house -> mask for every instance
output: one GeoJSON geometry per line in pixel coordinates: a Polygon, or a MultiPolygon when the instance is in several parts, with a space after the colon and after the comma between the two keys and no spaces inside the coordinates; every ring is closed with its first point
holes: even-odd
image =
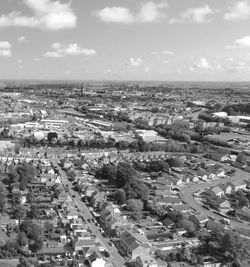
{"type": "Polygon", "coordinates": [[[175,224],[175,223],[169,219],[167,218],[165,218],[162,222],[167,228],[171,228],[176,225],[175,224]]]}
{"type": "Polygon", "coordinates": [[[218,185],[219,188],[224,191],[224,194],[231,194],[233,189],[231,185],[227,183],[226,184],[222,184],[222,183],[218,185]]]}
{"type": "Polygon", "coordinates": [[[247,185],[246,181],[232,180],[234,181],[229,182],[228,185],[229,183],[232,187],[234,191],[236,191],[241,190],[239,189],[245,190],[247,185]]]}
{"type": "Polygon", "coordinates": [[[91,239],[87,239],[79,237],[78,238],[77,237],[73,243],[74,245],[74,251],[83,251],[84,248],[94,248],[100,245],[101,244],[96,241],[97,240],[91,239]]]}
{"type": "Polygon", "coordinates": [[[68,194],[64,191],[63,191],[59,193],[57,197],[59,202],[62,202],[63,203],[67,201],[68,199],[69,201],[69,197],[68,194]]]}
{"type": "Polygon", "coordinates": [[[150,251],[150,247],[148,243],[142,242],[137,239],[133,234],[127,231],[126,231],[122,233],[119,240],[119,248],[121,253],[131,258],[131,259],[135,259],[140,256],[142,256],[149,253],[150,251]]]}
{"type": "Polygon", "coordinates": [[[229,201],[228,201],[224,198],[220,198],[214,201],[214,206],[221,210],[222,211],[229,210],[231,207],[231,205],[229,201]]]}
{"type": "Polygon", "coordinates": [[[98,254],[94,252],[94,253],[91,254],[88,258],[88,262],[91,267],[105,267],[106,262],[100,255],[96,255],[98,254]]]}
{"type": "Polygon", "coordinates": [[[236,209],[235,212],[235,216],[236,216],[243,220],[250,221],[250,209],[244,206],[244,207],[240,209],[236,209]]]}
{"type": "Polygon", "coordinates": [[[95,208],[100,208],[100,205],[106,201],[106,194],[103,192],[94,191],[91,195],[90,199],[89,203],[90,201],[90,205],[91,205],[95,208]]]}
{"type": "Polygon", "coordinates": [[[185,262],[171,262],[169,263],[168,263],[167,267],[187,267],[191,266],[191,265],[185,262]]]}
{"type": "Polygon", "coordinates": [[[177,211],[184,213],[187,213],[191,211],[192,210],[189,205],[183,204],[179,205],[174,205],[173,208],[176,212],[177,211]]]}
{"type": "Polygon", "coordinates": [[[215,232],[219,231],[223,231],[225,227],[225,225],[217,222],[215,222],[211,220],[209,220],[206,224],[206,229],[209,231],[215,232]]]}
{"type": "Polygon", "coordinates": [[[164,197],[164,201],[166,205],[178,205],[182,204],[182,201],[177,197],[164,197]]]}
{"type": "Polygon", "coordinates": [[[197,175],[199,179],[203,180],[207,180],[208,178],[208,172],[206,170],[199,168],[196,173],[196,175],[197,175]]]}
{"type": "Polygon", "coordinates": [[[140,256],[136,258],[135,265],[133,266],[138,267],[158,267],[158,263],[157,262],[154,258],[149,255],[142,255],[144,256],[140,256]]]}
{"type": "Polygon", "coordinates": [[[63,159],[65,160],[61,160],[61,165],[63,169],[68,169],[73,166],[72,160],[71,162],[69,159],[63,159]]]}
{"type": "Polygon", "coordinates": [[[70,209],[70,210],[67,215],[67,219],[69,220],[73,219],[77,219],[79,215],[77,211],[74,209],[70,209]]]}
{"type": "Polygon", "coordinates": [[[212,188],[211,191],[218,197],[222,197],[224,194],[223,188],[222,190],[219,186],[216,186],[212,188]]]}
{"type": "Polygon", "coordinates": [[[204,225],[208,222],[208,218],[205,214],[199,213],[201,214],[192,215],[188,217],[189,220],[194,222],[196,224],[202,226],[206,226],[204,225]]]}

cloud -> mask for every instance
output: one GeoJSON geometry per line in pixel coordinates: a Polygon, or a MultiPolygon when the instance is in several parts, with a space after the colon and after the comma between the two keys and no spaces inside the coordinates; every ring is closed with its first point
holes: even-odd
{"type": "Polygon", "coordinates": [[[175,53],[169,50],[164,50],[162,51],[155,51],[151,52],[151,55],[174,55],[175,53]]]}
{"type": "Polygon", "coordinates": [[[225,13],[224,18],[224,19],[228,21],[243,20],[250,19],[250,3],[247,1],[238,1],[240,2],[236,2],[233,6],[229,7],[229,12],[225,13]]]}
{"type": "Polygon", "coordinates": [[[130,58],[129,62],[130,64],[130,66],[135,67],[139,67],[141,65],[142,61],[142,59],[140,58],[130,58]]]}
{"type": "Polygon", "coordinates": [[[133,14],[128,8],[124,7],[106,7],[94,13],[94,15],[98,17],[101,20],[105,22],[109,22],[126,24],[139,23],[148,23],[155,22],[165,17],[161,10],[167,7],[167,3],[161,3],[157,4],[153,2],[150,1],[141,5],[141,9],[140,10],[137,14],[133,14]]]}
{"type": "Polygon", "coordinates": [[[211,20],[211,16],[215,13],[208,5],[204,5],[206,6],[194,8],[190,8],[186,10],[181,14],[180,18],[175,18],[170,20],[169,22],[170,24],[186,22],[199,23],[209,23],[211,20]]]}
{"type": "Polygon", "coordinates": [[[238,73],[247,72],[247,74],[250,70],[250,60],[246,58],[242,59],[238,59],[238,60],[234,58],[227,58],[221,65],[223,70],[230,73],[238,73]]]}
{"type": "Polygon", "coordinates": [[[233,45],[226,46],[226,48],[245,48],[250,47],[250,36],[245,36],[239,39],[235,40],[233,45]]]}
{"type": "Polygon", "coordinates": [[[189,68],[189,69],[191,72],[203,70],[210,70],[211,68],[211,67],[206,58],[201,58],[199,59],[192,64],[189,68]]]}
{"type": "Polygon", "coordinates": [[[44,54],[45,57],[54,58],[60,58],[64,56],[54,51],[49,51],[44,54]]]}
{"type": "Polygon", "coordinates": [[[24,43],[26,40],[27,42],[27,40],[26,36],[21,36],[17,38],[17,42],[20,43],[24,43]]]}
{"type": "Polygon", "coordinates": [[[11,49],[12,45],[7,41],[0,41],[0,56],[5,57],[11,57],[12,54],[11,49]]]}
{"type": "Polygon", "coordinates": [[[44,54],[45,57],[58,58],[60,58],[68,55],[73,56],[81,55],[92,56],[96,54],[96,51],[93,49],[88,49],[80,47],[79,45],[75,43],[67,45],[66,45],[56,42],[57,43],[53,43],[51,46],[52,51],[49,51],[44,54]]]}
{"type": "Polygon", "coordinates": [[[6,15],[4,14],[0,16],[0,27],[22,27],[37,28],[49,30],[60,30],[68,28],[72,28],[76,27],[77,22],[77,18],[71,8],[71,3],[61,3],[60,1],[48,0],[23,0],[24,4],[34,12],[34,16],[28,16],[24,15],[19,11],[14,11],[6,15]]]}

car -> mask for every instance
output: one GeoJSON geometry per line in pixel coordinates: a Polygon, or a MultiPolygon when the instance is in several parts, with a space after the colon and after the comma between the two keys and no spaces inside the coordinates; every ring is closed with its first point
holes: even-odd
{"type": "Polygon", "coordinates": [[[91,223],[91,219],[87,219],[87,222],[90,223],[91,223]]]}
{"type": "Polygon", "coordinates": [[[108,242],[108,244],[112,247],[114,247],[114,244],[112,242],[108,242]]]}
{"type": "Polygon", "coordinates": [[[105,239],[106,238],[109,236],[104,232],[103,231],[102,235],[105,239]]]}
{"type": "Polygon", "coordinates": [[[73,198],[77,197],[75,196],[77,195],[72,195],[73,198]]]}

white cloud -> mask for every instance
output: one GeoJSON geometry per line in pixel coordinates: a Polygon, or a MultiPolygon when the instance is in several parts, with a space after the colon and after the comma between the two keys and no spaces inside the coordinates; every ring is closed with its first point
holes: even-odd
{"type": "Polygon", "coordinates": [[[180,18],[175,18],[170,20],[169,23],[171,24],[184,22],[201,23],[209,23],[211,20],[211,16],[215,13],[208,5],[204,5],[206,6],[194,8],[190,8],[186,10],[181,14],[180,18]]]}
{"type": "Polygon", "coordinates": [[[249,73],[250,69],[250,60],[246,58],[244,59],[227,58],[227,59],[223,61],[221,67],[224,71],[231,73],[240,73],[244,72],[249,73]]]}
{"type": "Polygon", "coordinates": [[[146,66],[144,69],[144,71],[145,73],[149,73],[151,70],[151,68],[146,66]]]}
{"type": "Polygon", "coordinates": [[[103,9],[97,12],[96,11],[96,16],[100,18],[102,21],[107,22],[112,22],[128,24],[129,24],[135,21],[134,20],[133,16],[130,12],[129,9],[122,7],[107,7],[103,9]]]}
{"type": "Polygon", "coordinates": [[[17,38],[17,42],[20,43],[24,43],[26,40],[27,42],[27,40],[26,36],[21,36],[17,38]]]}
{"type": "Polygon", "coordinates": [[[210,70],[211,68],[211,67],[206,58],[201,58],[196,61],[190,66],[189,65],[189,69],[191,72],[203,70],[210,70]]]}
{"type": "Polygon", "coordinates": [[[175,53],[169,50],[164,50],[162,51],[154,51],[150,53],[153,55],[174,55],[175,53]]]}
{"type": "Polygon", "coordinates": [[[233,45],[226,46],[226,48],[243,48],[250,47],[250,36],[245,36],[239,39],[235,40],[233,45]]]}
{"type": "Polygon", "coordinates": [[[129,62],[130,64],[130,66],[135,67],[139,67],[141,65],[142,61],[142,59],[140,58],[130,58],[129,62]]]}
{"type": "Polygon", "coordinates": [[[167,7],[167,3],[161,3],[157,4],[153,2],[150,1],[141,5],[141,9],[140,10],[137,14],[133,14],[128,8],[124,7],[106,7],[94,13],[94,15],[98,17],[100,19],[105,22],[110,22],[127,24],[136,23],[149,23],[157,21],[164,17],[164,15],[161,11],[162,9],[167,7]]]}
{"type": "Polygon", "coordinates": [[[40,58],[36,58],[38,57],[34,58],[34,61],[39,62],[40,60],[40,58]]]}
{"type": "Polygon", "coordinates": [[[96,51],[93,49],[88,49],[80,47],[79,45],[75,43],[67,45],[62,44],[57,42],[58,43],[53,43],[51,46],[52,51],[49,51],[44,54],[45,57],[59,58],[68,55],[75,56],[79,55],[83,55],[92,56],[96,54],[96,51]]]}
{"type": "Polygon", "coordinates": [[[7,41],[0,41],[0,56],[5,57],[10,57],[12,54],[11,49],[12,45],[7,41]]]}
{"type": "Polygon", "coordinates": [[[19,27],[40,28],[48,30],[59,30],[67,28],[71,28],[76,27],[77,19],[74,13],[71,8],[71,3],[61,3],[60,1],[46,0],[23,0],[24,4],[28,7],[33,10],[34,14],[33,16],[27,16],[23,15],[20,11],[14,11],[6,15],[4,14],[0,16],[0,27],[7,27],[14,26],[19,27]]]}
{"type": "Polygon", "coordinates": [[[243,20],[250,19],[250,4],[249,2],[245,0],[246,1],[240,1],[235,3],[233,6],[229,7],[229,12],[225,13],[224,18],[224,19],[228,21],[243,20]]]}
{"type": "Polygon", "coordinates": [[[49,51],[44,54],[45,57],[54,58],[60,58],[64,56],[54,51],[49,51]]]}

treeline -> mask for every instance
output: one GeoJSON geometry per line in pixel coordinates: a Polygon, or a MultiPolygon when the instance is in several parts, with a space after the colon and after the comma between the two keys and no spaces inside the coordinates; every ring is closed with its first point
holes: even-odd
{"type": "Polygon", "coordinates": [[[240,103],[238,104],[230,105],[223,108],[223,110],[225,113],[226,111],[228,115],[249,115],[250,113],[250,103],[240,103]]]}
{"type": "Polygon", "coordinates": [[[225,117],[214,116],[210,113],[211,114],[203,112],[201,113],[200,113],[198,117],[199,119],[204,121],[207,122],[214,122],[223,123],[227,125],[229,125],[231,122],[229,118],[225,117]]]}

